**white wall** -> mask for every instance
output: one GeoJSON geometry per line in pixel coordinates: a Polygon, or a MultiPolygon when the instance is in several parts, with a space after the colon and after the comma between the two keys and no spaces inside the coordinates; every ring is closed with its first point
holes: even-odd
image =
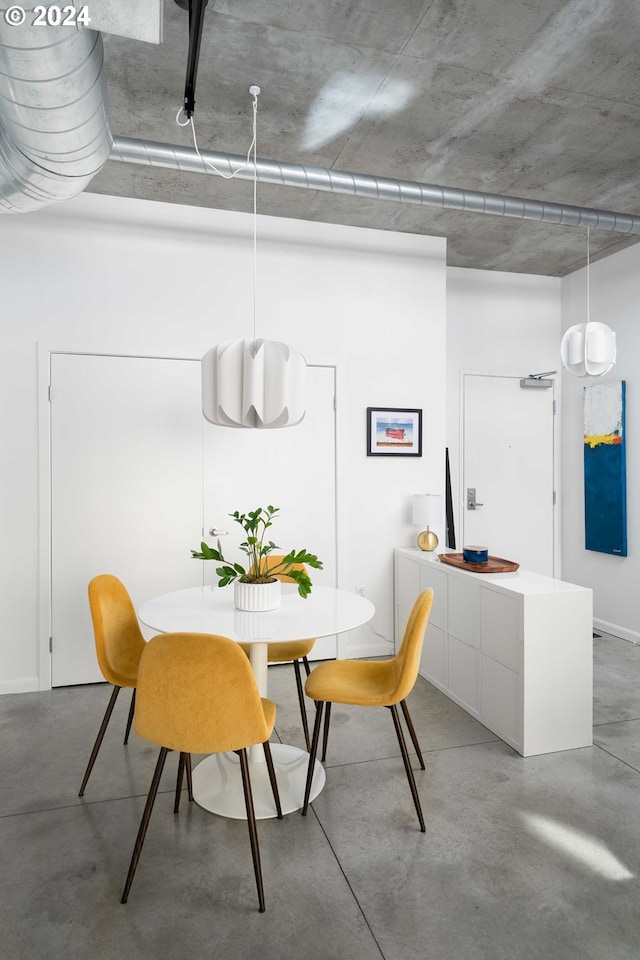
{"type": "MultiPolygon", "coordinates": [[[[33,215],[0,217],[0,262],[2,266],[2,309],[0,320],[0,523],[4,548],[0,555],[0,692],[38,689],[39,655],[48,622],[45,609],[39,634],[38,542],[39,538],[38,342],[52,350],[186,357],[199,357],[218,340],[253,336],[251,216],[86,194],[33,215]]],[[[377,608],[371,630],[363,629],[347,652],[351,656],[375,648],[375,634],[392,641],[392,548],[412,541],[408,507],[410,495],[423,490],[442,491],[445,429],[445,240],[316,223],[259,218],[257,335],[291,342],[312,362],[338,365],[338,513],[340,537],[339,581],[348,590],[362,584],[377,608]],[[365,409],[373,406],[420,407],[424,410],[424,456],[420,459],[366,457],[365,409]]]]}
{"type": "Polygon", "coordinates": [[[560,293],[560,280],[549,277],[461,268],[447,268],[447,424],[446,433],[449,450],[455,513],[455,526],[458,548],[461,525],[459,497],[460,455],[460,380],[463,372],[525,376],[534,373],[560,369],[559,347],[561,338],[560,293]]]}
{"type": "MultiPolygon", "coordinates": [[[[592,378],[576,378],[567,372],[563,374],[562,446],[563,450],[562,493],[562,547],[564,579],[590,587],[594,590],[594,621],[597,626],[620,637],[640,642],[640,608],[637,586],[640,582],[640,487],[637,482],[640,471],[640,449],[638,425],[640,421],[640,399],[634,377],[640,368],[640,331],[639,308],[640,246],[634,246],[590,265],[590,320],[608,323],[617,334],[617,361],[612,370],[600,379],[601,383],[626,379],[627,469],[627,516],[628,558],[584,550],[583,431],[583,387],[598,381],[592,378]]],[[[572,325],[586,322],[587,278],[586,268],[562,279],[562,331],[572,325]]]]}

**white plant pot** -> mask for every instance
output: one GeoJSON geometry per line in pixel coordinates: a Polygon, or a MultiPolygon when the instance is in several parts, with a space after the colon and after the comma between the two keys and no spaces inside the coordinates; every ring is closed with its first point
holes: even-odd
{"type": "Polygon", "coordinates": [[[275,609],[281,604],[281,580],[275,579],[267,583],[246,583],[239,580],[234,581],[234,602],[237,609],[250,612],[262,612],[275,609]]]}

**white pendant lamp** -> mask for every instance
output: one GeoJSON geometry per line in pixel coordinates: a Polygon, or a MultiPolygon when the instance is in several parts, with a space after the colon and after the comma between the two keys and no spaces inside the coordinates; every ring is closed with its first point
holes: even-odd
{"type": "Polygon", "coordinates": [[[295,425],[304,418],[304,385],[306,370],[304,357],[284,343],[267,340],[224,341],[210,349],[202,358],[202,392],[203,414],[208,421],[218,425],[234,427],[275,428],[295,425]]]}
{"type": "Polygon", "coordinates": [[[589,229],[587,235],[587,323],[572,325],[564,334],[561,344],[561,358],[563,366],[573,375],[578,377],[601,376],[608,372],[616,361],[616,341],[615,332],[604,323],[590,321],[590,280],[589,229]]]}
{"type": "Polygon", "coordinates": [[[257,167],[256,162],[257,142],[256,131],[258,86],[253,85],[248,89],[253,98],[253,145],[254,158],[253,228],[254,288],[254,305],[253,340],[227,340],[213,347],[202,357],[202,407],[205,418],[213,424],[241,428],[279,428],[297,425],[305,416],[306,361],[298,351],[283,342],[255,338],[256,317],[257,189],[257,167]]]}

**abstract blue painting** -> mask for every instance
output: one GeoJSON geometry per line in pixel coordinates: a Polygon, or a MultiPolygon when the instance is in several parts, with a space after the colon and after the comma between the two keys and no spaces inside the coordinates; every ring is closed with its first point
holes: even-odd
{"type": "Polygon", "coordinates": [[[585,549],[627,557],[625,404],[626,394],[626,381],[598,384],[584,388],[584,481],[585,503],[585,549]]]}

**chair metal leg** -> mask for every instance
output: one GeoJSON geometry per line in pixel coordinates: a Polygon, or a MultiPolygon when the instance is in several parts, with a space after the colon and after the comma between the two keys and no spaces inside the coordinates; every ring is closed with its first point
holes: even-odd
{"type": "Polygon", "coordinates": [[[301,716],[307,752],[310,748],[310,742],[307,716],[305,704],[305,699],[301,676],[299,659],[293,661],[301,716]]]}
{"type": "Polygon", "coordinates": [[[322,721],[323,710],[325,705],[323,701],[316,701],[316,715],[312,738],[305,789],[304,800],[302,810],[302,816],[306,816],[307,812],[311,787],[315,765],[319,738],[322,721]]]}
{"type": "Polygon", "coordinates": [[[278,819],[282,819],[283,816],[281,806],[278,787],[270,747],[269,741],[265,741],[263,744],[266,762],[274,799],[278,819]]]}
{"type": "Polygon", "coordinates": [[[246,748],[237,751],[240,758],[240,762],[248,825],[254,869],[259,901],[259,912],[265,912],[265,903],[256,822],[252,795],[248,762],[246,748]]]}
{"type": "Polygon", "coordinates": [[[124,745],[127,745],[135,710],[136,692],[135,686],[133,689],[129,712],[127,722],[125,736],[124,741],[124,745]]]}
{"type": "Polygon", "coordinates": [[[121,900],[123,904],[127,902],[130,889],[144,841],[166,758],[169,750],[163,746],[160,751],[138,833],[135,844],[127,877],[121,900]]]}
{"type": "Polygon", "coordinates": [[[332,702],[326,702],[326,708],[323,737],[322,755],[321,758],[322,762],[325,762],[327,749],[329,729],[332,702]]]}
{"type": "Polygon", "coordinates": [[[175,795],[174,812],[176,815],[179,811],[179,806],[184,774],[186,773],[186,777],[188,797],[189,801],[193,803],[192,766],[190,753],[180,753],[175,795]]]}
{"type": "Polygon", "coordinates": [[[400,703],[408,730],[422,770],[425,770],[425,764],[412,720],[406,700],[402,700],[400,703]]]}
{"type": "Polygon", "coordinates": [[[175,795],[174,810],[174,814],[179,813],[180,794],[181,794],[183,778],[185,769],[185,753],[181,752],[179,758],[175,795]]]}
{"type": "Polygon", "coordinates": [[[407,777],[420,825],[421,832],[426,832],[420,801],[414,776],[411,766],[396,704],[392,704],[389,708],[392,714],[394,724],[404,764],[407,777]]]}
{"type": "Polygon", "coordinates": [[[307,656],[303,656],[302,659],[303,663],[306,673],[307,677],[309,676],[311,671],[308,660],[307,656]]]}
{"type": "Polygon", "coordinates": [[[193,793],[192,772],[192,767],[191,754],[187,753],[185,756],[185,768],[186,772],[187,784],[188,798],[191,803],[194,799],[193,793]]]}
{"type": "Polygon", "coordinates": [[[96,759],[117,698],[120,691],[121,687],[114,685],[109,702],[107,707],[97,736],[92,750],[84,776],[79,793],[80,798],[84,795],[85,788],[94,765],[96,759]]]}

